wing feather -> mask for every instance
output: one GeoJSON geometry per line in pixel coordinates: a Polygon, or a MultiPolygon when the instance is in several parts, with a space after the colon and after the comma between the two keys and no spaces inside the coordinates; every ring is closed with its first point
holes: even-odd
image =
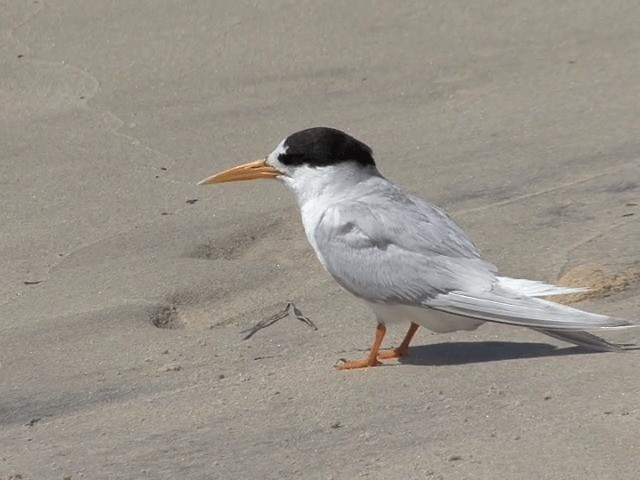
{"type": "Polygon", "coordinates": [[[482,291],[490,289],[495,277],[496,267],[480,258],[475,246],[462,230],[445,214],[436,214],[436,209],[432,208],[433,215],[424,215],[423,211],[416,213],[415,208],[391,202],[380,205],[365,201],[343,202],[326,210],[314,232],[316,245],[327,269],[339,284],[355,295],[375,303],[421,304],[440,293],[456,290],[482,291]]]}
{"type": "Polygon", "coordinates": [[[587,312],[563,305],[536,298],[511,296],[507,293],[496,290],[489,292],[472,292],[454,291],[439,295],[434,299],[428,301],[428,306],[444,312],[495,322],[540,329],[555,330],[576,330],[621,327],[634,325],[627,321],[603,315],[587,312]]]}
{"type": "Polygon", "coordinates": [[[316,247],[328,270],[339,284],[353,294],[370,302],[419,306],[486,321],[533,328],[558,337],[573,338],[573,343],[594,344],[590,335],[561,333],[579,330],[633,326],[631,322],[588,312],[533,297],[577,292],[581,290],[555,286],[539,282],[497,276],[497,267],[481,259],[475,246],[462,229],[443,211],[423,200],[406,194],[388,183],[385,191],[375,191],[357,200],[343,201],[327,208],[321,217],[314,233],[316,247]]]}

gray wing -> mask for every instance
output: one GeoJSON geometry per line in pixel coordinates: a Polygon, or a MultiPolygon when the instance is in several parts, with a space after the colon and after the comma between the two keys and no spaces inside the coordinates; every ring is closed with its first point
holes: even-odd
{"type": "Polygon", "coordinates": [[[555,331],[564,331],[625,326],[632,325],[626,321],[583,311],[536,298],[528,291],[535,282],[520,280],[505,282],[505,277],[496,277],[497,267],[481,259],[473,243],[457,224],[443,212],[427,202],[393,190],[348,202],[343,202],[327,209],[315,230],[315,241],[327,269],[339,284],[354,295],[375,303],[391,303],[427,307],[463,316],[494,322],[555,331]]]}
{"type": "Polygon", "coordinates": [[[439,294],[455,290],[484,291],[490,289],[495,277],[496,267],[480,259],[477,250],[469,238],[455,222],[442,211],[420,199],[398,194],[393,190],[357,200],[344,202],[327,209],[315,230],[315,241],[327,269],[339,284],[355,295],[375,303],[394,303],[414,305],[422,305],[439,294]]]}
{"type": "MultiPolygon", "coordinates": [[[[407,193],[391,183],[387,183],[373,192],[340,208],[339,215],[347,221],[360,220],[360,225],[371,238],[390,239],[405,250],[430,255],[438,255],[457,258],[480,258],[479,251],[464,230],[445,212],[436,206],[420,198],[407,193]]],[[[493,270],[497,271],[496,267],[486,263],[493,270]]]]}
{"type": "Polygon", "coordinates": [[[566,331],[632,326],[632,322],[603,315],[587,312],[574,308],[544,300],[520,295],[516,291],[505,290],[499,287],[494,287],[491,291],[483,292],[452,291],[445,294],[441,294],[428,302],[426,306],[457,315],[475,318],[493,322],[529,327],[541,330],[566,331]]]}

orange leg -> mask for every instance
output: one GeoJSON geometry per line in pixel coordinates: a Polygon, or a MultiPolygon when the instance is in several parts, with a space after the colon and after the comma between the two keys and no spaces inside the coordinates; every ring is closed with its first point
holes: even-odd
{"type": "Polygon", "coordinates": [[[378,322],[376,329],[375,339],[369,354],[365,359],[353,360],[347,361],[338,367],[339,370],[344,370],[364,368],[383,365],[377,359],[379,349],[386,332],[386,328],[384,324],[378,322]]]}
{"type": "Polygon", "coordinates": [[[398,358],[403,356],[407,353],[409,345],[419,326],[412,322],[408,331],[399,347],[392,349],[378,351],[377,359],[389,359],[398,358]]]}

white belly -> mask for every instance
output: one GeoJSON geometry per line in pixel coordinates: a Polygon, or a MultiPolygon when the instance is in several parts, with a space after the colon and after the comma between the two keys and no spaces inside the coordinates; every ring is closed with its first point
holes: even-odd
{"type": "Polygon", "coordinates": [[[445,333],[462,330],[470,331],[478,328],[485,321],[455,315],[431,309],[411,306],[399,305],[385,305],[366,302],[373,311],[380,323],[389,324],[404,322],[413,322],[427,329],[437,333],[445,333]]]}

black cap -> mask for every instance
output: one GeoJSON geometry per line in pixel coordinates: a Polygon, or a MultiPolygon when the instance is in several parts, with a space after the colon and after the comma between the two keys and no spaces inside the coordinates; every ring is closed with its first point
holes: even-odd
{"type": "Polygon", "coordinates": [[[284,164],[292,166],[306,164],[312,167],[318,167],[338,164],[343,162],[354,161],[364,166],[375,165],[370,147],[340,130],[327,127],[314,127],[297,132],[287,137],[284,143],[287,152],[279,155],[278,160],[284,164]]]}

